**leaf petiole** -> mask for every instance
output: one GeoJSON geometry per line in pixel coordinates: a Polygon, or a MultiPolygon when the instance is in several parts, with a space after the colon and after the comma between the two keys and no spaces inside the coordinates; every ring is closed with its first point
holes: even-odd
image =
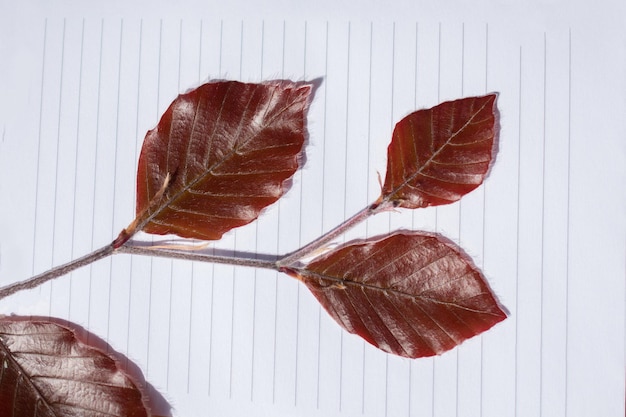
{"type": "Polygon", "coordinates": [[[381,197],[375,202],[369,205],[333,229],[301,248],[291,253],[284,256],[276,262],[280,268],[292,266],[302,259],[312,254],[319,249],[326,245],[339,236],[345,233],[350,229],[375,214],[395,208],[394,202],[385,200],[381,197]]]}

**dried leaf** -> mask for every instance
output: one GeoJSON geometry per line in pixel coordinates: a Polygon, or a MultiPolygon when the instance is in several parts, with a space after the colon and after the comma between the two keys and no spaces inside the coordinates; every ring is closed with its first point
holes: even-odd
{"type": "Polygon", "coordinates": [[[484,179],[490,165],[498,132],[496,100],[497,94],[490,94],[485,96],[460,99],[443,103],[430,109],[420,110],[409,115],[396,124],[391,142],[388,148],[388,158],[387,171],[381,197],[397,206],[408,208],[416,208],[452,203],[480,185],[484,179]]]}
{"type": "Polygon", "coordinates": [[[298,158],[305,140],[305,115],[311,90],[310,84],[273,81],[260,84],[246,84],[234,81],[207,83],[188,93],[179,96],[166,111],[155,129],[147,133],[139,161],[137,181],[137,228],[149,233],[178,235],[182,237],[210,240],[218,239],[228,230],[248,223],[257,218],[261,210],[281,197],[285,190],[284,182],[294,174],[298,167],[298,158]]]}
{"type": "Polygon", "coordinates": [[[113,359],[96,349],[88,346],[78,340],[74,332],[69,329],[50,322],[36,321],[22,321],[4,317],[0,322],[0,417],[22,417],[26,416],[49,417],[71,416],[90,417],[144,417],[150,415],[142,401],[142,394],[130,379],[118,367],[113,359]]]}
{"type": "Polygon", "coordinates": [[[506,318],[480,271],[467,259],[454,244],[442,237],[418,232],[405,232],[349,243],[319,257],[301,269],[289,269],[285,271],[301,279],[332,317],[346,330],[359,335],[375,346],[387,352],[410,358],[437,355],[486,330],[506,318]]]}

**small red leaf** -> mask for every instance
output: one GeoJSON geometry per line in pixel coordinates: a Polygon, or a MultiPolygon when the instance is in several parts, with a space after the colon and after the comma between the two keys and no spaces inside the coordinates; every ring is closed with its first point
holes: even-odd
{"type": "Polygon", "coordinates": [[[485,96],[460,99],[443,103],[430,109],[420,110],[409,115],[396,124],[391,142],[388,148],[388,159],[387,170],[381,198],[406,208],[417,208],[452,203],[481,184],[489,168],[498,131],[497,121],[496,94],[490,94],[485,96]]]}
{"type": "Polygon", "coordinates": [[[248,84],[232,81],[207,83],[188,93],[179,96],[166,111],[155,129],[147,133],[139,160],[137,183],[137,228],[146,232],[158,234],[176,234],[182,237],[214,240],[230,229],[247,224],[257,218],[261,210],[281,197],[284,192],[284,182],[294,174],[298,167],[298,158],[305,140],[305,115],[311,90],[310,84],[274,81],[257,84],[248,84]]]}
{"type": "Polygon", "coordinates": [[[77,416],[86,417],[118,416],[123,417],[146,417],[150,415],[144,404],[142,394],[126,374],[120,370],[114,360],[97,349],[88,346],[79,341],[72,330],[50,322],[36,321],[17,321],[13,318],[2,318],[0,322],[0,417],[38,416],[43,417],[77,416]]]}
{"type": "Polygon", "coordinates": [[[332,317],[349,332],[357,334],[373,345],[387,352],[410,358],[438,355],[456,346],[467,339],[481,333],[506,318],[506,314],[500,307],[481,273],[460,251],[453,243],[441,237],[417,232],[398,232],[384,237],[352,242],[319,257],[303,268],[286,271],[302,280],[332,317]]]}

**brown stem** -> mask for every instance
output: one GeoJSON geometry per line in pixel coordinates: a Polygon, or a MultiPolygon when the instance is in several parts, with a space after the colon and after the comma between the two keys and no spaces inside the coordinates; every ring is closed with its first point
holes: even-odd
{"type": "MultiPolygon", "coordinates": [[[[294,252],[285,255],[275,260],[262,259],[253,253],[254,258],[243,256],[220,256],[191,252],[187,250],[172,249],[160,247],[143,246],[131,240],[132,236],[144,226],[149,219],[140,214],[127,228],[123,230],[113,242],[87,255],[54,268],[26,280],[0,288],[0,300],[19,291],[34,288],[57,277],[67,274],[76,269],[116,253],[138,254],[176,259],[182,259],[261,268],[287,272],[294,268],[299,261],[311,254],[372,215],[392,209],[396,204],[381,197],[375,202],[371,204],[335,228],[294,252]]],[[[161,190],[155,197],[160,199],[169,182],[168,175],[161,190]]]]}
{"type": "Polygon", "coordinates": [[[240,256],[224,256],[214,255],[181,249],[171,249],[164,247],[143,246],[138,242],[130,240],[123,246],[119,248],[116,252],[137,255],[153,256],[165,258],[207,262],[233,265],[238,266],[244,266],[261,268],[275,270],[280,270],[280,268],[274,260],[270,260],[240,256]]]}
{"type": "Polygon", "coordinates": [[[87,255],[57,267],[51,269],[45,272],[23,281],[16,283],[10,284],[4,287],[0,288],[0,300],[19,291],[34,288],[46,282],[63,275],[67,274],[76,269],[89,264],[113,254],[115,250],[113,243],[111,243],[87,255]]]}
{"type": "Polygon", "coordinates": [[[350,229],[373,215],[393,208],[394,204],[388,201],[383,200],[381,198],[360,211],[333,229],[294,252],[287,254],[277,261],[277,265],[281,268],[286,268],[291,267],[296,263],[326,245],[339,236],[345,233],[350,229]]]}

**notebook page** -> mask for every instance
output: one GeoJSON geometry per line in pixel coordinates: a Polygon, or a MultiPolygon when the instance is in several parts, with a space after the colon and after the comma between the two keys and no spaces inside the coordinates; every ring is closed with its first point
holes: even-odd
{"type": "Polygon", "coordinates": [[[579,6],[560,13],[555,3],[536,3],[538,10],[527,14],[505,3],[479,17],[462,2],[447,2],[439,9],[421,4],[384,8],[347,2],[336,6],[336,15],[307,6],[255,14],[258,4],[215,5],[214,13],[190,1],[180,14],[159,3],[152,10],[129,4],[114,12],[66,6],[54,11],[34,2],[1,16],[2,84],[0,162],[0,284],[6,285],[83,255],[111,241],[133,219],[136,162],[146,130],[151,129],[176,95],[213,78],[256,82],[269,79],[322,80],[309,109],[306,163],[295,176],[289,193],[253,223],[229,233],[212,248],[277,255],[293,251],[346,219],[379,196],[377,173],[384,174],[387,147],[394,124],[409,112],[460,97],[498,91],[501,131],[497,161],[484,185],[450,206],[377,215],[337,241],[373,236],[400,228],[439,232],[460,244],[482,269],[510,317],[484,334],[439,357],[409,360],[385,354],[339,328],[303,286],[284,275],[264,270],[123,255],[106,259],[38,288],[1,301],[1,313],[52,316],[82,325],[130,359],[173,408],[173,416],[238,415],[297,416],[623,416],[626,254],[624,105],[625,36],[618,23],[624,7],[607,2],[589,10],[579,6]]]}

